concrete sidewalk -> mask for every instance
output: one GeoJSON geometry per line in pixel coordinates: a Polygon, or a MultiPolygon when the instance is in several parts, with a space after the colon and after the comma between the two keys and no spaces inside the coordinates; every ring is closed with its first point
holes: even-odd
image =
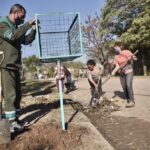
{"type": "MultiPolygon", "coordinates": [[[[150,81],[150,77],[134,77],[133,83],[133,87],[135,100],[135,107],[131,108],[125,108],[126,101],[124,95],[123,91],[121,86],[119,77],[114,77],[110,79],[102,86],[102,87],[104,94],[103,96],[109,99],[112,99],[115,103],[121,107],[120,110],[113,113],[115,115],[129,117],[135,117],[139,119],[142,119],[146,121],[150,121],[150,81]]],[[[90,87],[86,78],[82,79],[77,82],[76,83],[78,89],[70,94],[70,95],[74,100],[79,101],[83,106],[88,105],[89,102],[91,97],[90,91],[90,87]]],[[[102,78],[103,82],[106,78],[102,78]]]]}
{"type": "MultiPolygon", "coordinates": [[[[103,87],[104,94],[103,96],[109,99],[113,99],[116,104],[120,106],[120,111],[116,111],[112,113],[113,115],[129,117],[134,117],[140,119],[147,120],[145,121],[150,121],[150,78],[142,77],[134,77],[133,86],[135,97],[136,106],[132,108],[125,108],[125,106],[126,102],[124,98],[124,94],[121,87],[119,78],[118,77],[114,77],[104,84],[103,87]]],[[[93,150],[91,149],[98,150],[110,150],[114,149],[101,134],[90,121],[83,113],[79,112],[75,115],[75,111],[71,106],[65,105],[65,118],[67,122],[72,116],[74,116],[70,123],[68,124],[86,128],[88,131],[88,135],[83,135],[81,139],[83,144],[82,147],[79,147],[76,149],[81,150],[93,150]]],[[[69,98],[82,104],[82,105],[86,107],[89,103],[91,97],[90,88],[89,84],[86,78],[82,79],[80,79],[76,84],[78,89],[68,94],[69,98]]],[[[49,119],[56,118],[60,121],[60,110],[53,110],[49,115],[49,119]]],[[[102,79],[105,80],[105,78],[102,79]]]]}
{"type": "Polygon", "coordinates": [[[113,115],[115,115],[127,117],[133,117],[147,121],[150,121],[150,77],[134,77],[133,83],[133,87],[135,100],[135,107],[129,108],[125,108],[126,102],[122,88],[120,84],[119,76],[111,79],[103,85],[103,91],[106,93],[103,95],[114,100],[116,104],[120,106],[122,110],[114,112],[113,115]]]}
{"type": "MultiPolygon", "coordinates": [[[[103,96],[109,99],[113,99],[116,104],[120,106],[120,111],[116,111],[112,113],[113,115],[130,117],[134,117],[148,121],[150,121],[150,78],[147,78],[135,77],[133,83],[133,87],[135,95],[135,100],[136,104],[135,107],[131,108],[125,108],[126,101],[125,100],[123,95],[124,95],[121,87],[119,78],[118,77],[114,77],[109,80],[103,86],[104,95],[103,96]]],[[[73,125],[86,128],[88,132],[88,134],[81,136],[82,146],[75,148],[78,150],[112,150],[114,149],[108,142],[101,134],[84,114],[80,112],[76,112],[70,105],[64,105],[65,113],[65,118],[66,122],[72,118],[69,124],[69,126],[73,125]]],[[[90,87],[88,82],[86,78],[82,79],[80,79],[77,83],[76,81],[77,90],[74,91],[68,94],[69,99],[73,100],[74,102],[78,102],[82,104],[82,105],[86,107],[88,105],[91,98],[90,87]]],[[[46,117],[50,120],[55,118],[58,122],[61,120],[60,115],[60,109],[55,109],[50,112],[46,117]]],[[[105,81],[105,78],[101,79],[105,81]]],[[[47,120],[43,118],[42,120],[47,120]]]]}
{"type": "MultiPolygon", "coordinates": [[[[65,118],[65,122],[68,123],[68,133],[69,131],[69,127],[72,126],[77,127],[77,129],[85,129],[86,131],[82,136],[81,134],[80,140],[82,144],[77,145],[75,149],[70,149],[73,150],[114,150],[114,149],[101,134],[86,116],[81,112],[73,109],[73,107],[69,103],[68,101],[68,105],[64,105],[65,118]]],[[[69,99],[71,100],[71,104],[73,102],[78,102],[82,104],[82,105],[86,105],[90,96],[89,88],[86,88],[85,90],[80,87],[82,85],[82,81],[79,81],[80,86],[78,85],[77,85],[79,89],[76,90],[72,92],[67,95],[64,94],[64,99],[69,99]]],[[[61,116],[60,107],[54,109],[50,109],[50,111],[48,111],[41,117],[32,117],[34,118],[30,123],[30,125],[35,124],[37,124],[43,122],[54,122],[52,121],[59,123],[61,126],[61,116]]],[[[28,118],[28,116],[33,115],[31,114],[35,112],[33,111],[22,115],[21,118],[22,119],[28,118]]],[[[34,102],[36,102],[36,97],[35,100],[31,101],[31,104],[27,104],[30,106],[34,105],[34,102]]],[[[28,103],[30,101],[30,97],[29,100],[27,97],[27,102],[25,98],[24,101],[24,102],[28,103]]],[[[52,94],[51,94],[46,98],[51,100],[52,94]]],[[[43,98],[43,100],[45,96],[42,96],[41,99],[43,98]]],[[[86,82],[86,80],[83,80],[83,82],[86,82]]],[[[57,99],[56,97],[55,101],[57,99]]]]}
{"type": "MultiPolygon", "coordinates": [[[[125,101],[123,97],[123,94],[120,83],[119,78],[112,78],[107,82],[103,85],[103,91],[106,93],[103,95],[109,99],[113,99],[116,103],[118,105],[122,108],[120,109],[122,110],[114,112],[113,115],[132,117],[143,119],[147,121],[149,121],[150,115],[150,78],[140,78],[136,77],[138,78],[134,78],[134,86],[135,100],[136,104],[135,107],[131,108],[125,108],[125,101]]],[[[78,148],[78,145],[75,150],[112,150],[114,149],[101,134],[84,114],[73,109],[71,105],[64,105],[65,117],[65,122],[69,122],[68,125],[68,129],[69,131],[69,126],[83,127],[84,128],[88,131],[87,134],[81,136],[80,140],[82,141],[82,146],[81,144],[78,148]]],[[[72,101],[81,103],[83,106],[87,106],[89,103],[91,96],[90,91],[90,87],[86,78],[82,79],[80,79],[77,83],[76,81],[77,90],[76,90],[72,92],[67,95],[68,99],[71,99],[72,101]]],[[[45,122],[53,120],[55,120],[61,124],[60,112],[60,108],[56,108],[58,109],[53,109],[45,116],[38,121],[40,121],[45,122]]]]}

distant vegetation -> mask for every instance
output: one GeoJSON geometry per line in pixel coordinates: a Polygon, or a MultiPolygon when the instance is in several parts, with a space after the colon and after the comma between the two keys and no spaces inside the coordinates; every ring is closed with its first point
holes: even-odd
{"type": "Polygon", "coordinates": [[[89,16],[88,16],[86,21],[85,22],[82,27],[83,31],[84,42],[84,46],[86,50],[87,55],[92,58],[97,59],[102,63],[110,58],[112,54],[111,51],[111,47],[117,38],[117,40],[125,41],[124,42],[125,44],[127,49],[129,49],[133,52],[135,52],[138,48],[139,52],[137,56],[138,60],[135,64],[135,70],[137,74],[143,74],[144,68],[145,66],[147,69],[147,73],[150,72],[150,16],[150,1],[148,0],[107,0],[105,5],[101,11],[100,15],[96,14],[97,15],[93,18],[89,16]]]}
{"type": "MultiPolygon", "coordinates": [[[[56,64],[54,63],[56,62],[52,63],[42,63],[40,59],[37,56],[34,55],[24,58],[23,59],[22,76],[23,79],[25,79],[27,74],[30,74],[31,77],[28,78],[38,78],[39,73],[40,74],[43,74],[47,76],[49,79],[49,77],[53,77],[54,75],[54,68],[56,64]]],[[[78,70],[85,67],[85,64],[79,61],[75,62],[74,61],[70,61],[68,62],[63,62],[64,65],[68,68],[73,69],[73,71],[78,72],[80,71],[78,70]]]]}

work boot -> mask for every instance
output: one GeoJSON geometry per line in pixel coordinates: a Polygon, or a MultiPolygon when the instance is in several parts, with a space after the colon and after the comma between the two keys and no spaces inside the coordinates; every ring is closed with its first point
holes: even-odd
{"type": "Polygon", "coordinates": [[[136,104],[132,101],[130,101],[126,104],[126,108],[134,107],[135,105],[136,104]]]}
{"type": "Polygon", "coordinates": [[[22,132],[24,129],[24,127],[19,124],[15,121],[11,123],[10,130],[11,133],[20,132],[22,132]]]}
{"type": "Polygon", "coordinates": [[[19,125],[23,127],[27,127],[29,123],[27,121],[23,121],[21,120],[17,117],[15,120],[19,125]]]}

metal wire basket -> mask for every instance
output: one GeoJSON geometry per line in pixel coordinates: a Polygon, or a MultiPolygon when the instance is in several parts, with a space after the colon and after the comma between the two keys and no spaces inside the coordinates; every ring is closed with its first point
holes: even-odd
{"type": "Polygon", "coordinates": [[[63,61],[66,60],[72,60],[83,55],[82,40],[81,30],[80,23],[80,17],[79,13],[51,13],[49,14],[36,14],[35,16],[36,20],[37,36],[38,49],[39,53],[39,58],[43,60],[44,61],[51,62],[59,59],[63,61]]]}

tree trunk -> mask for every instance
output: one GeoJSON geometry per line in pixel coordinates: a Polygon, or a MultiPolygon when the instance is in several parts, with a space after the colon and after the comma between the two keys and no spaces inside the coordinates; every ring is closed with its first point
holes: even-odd
{"type": "Polygon", "coordinates": [[[144,75],[144,64],[142,51],[140,50],[138,54],[137,55],[137,59],[139,60],[135,61],[134,62],[134,74],[137,75],[144,75]]]}

